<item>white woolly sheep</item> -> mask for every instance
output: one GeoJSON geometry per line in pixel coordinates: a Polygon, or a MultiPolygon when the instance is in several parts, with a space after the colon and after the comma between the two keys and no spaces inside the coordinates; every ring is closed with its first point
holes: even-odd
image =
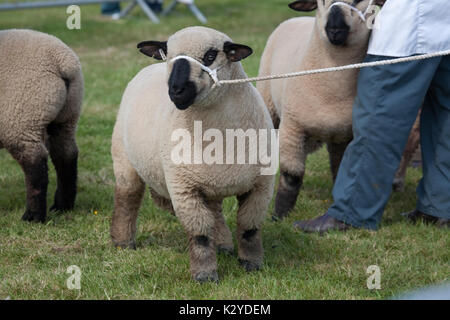
{"type": "Polygon", "coordinates": [[[57,187],[54,203],[50,210],[67,210],[73,208],[76,195],[77,163],[78,151],[75,138],[75,133],[80,113],[83,94],[83,80],[80,63],[74,52],[56,37],[30,30],[13,29],[0,31],[0,147],[4,147],[19,163],[24,171],[27,193],[26,210],[22,220],[45,222],[47,212],[46,199],[48,180],[47,158],[49,152],[57,173],[57,187]]]}
{"type": "MultiPolygon", "coordinates": [[[[241,265],[248,271],[260,268],[263,260],[261,226],[273,194],[274,175],[262,175],[260,171],[263,166],[260,161],[256,164],[196,164],[184,163],[177,164],[172,157],[172,152],[178,143],[173,140],[173,133],[180,129],[192,136],[196,135],[194,121],[201,121],[204,131],[211,128],[225,135],[227,129],[273,129],[270,116],[258,91],[250,84],[212,87],[213,81],[204,67],[215,69],[220,79],[244,78],[246,75],[239,61],[252,53],[249,47],[233,43],[229,37],[215,30],[203,27],[191,27],[180,30],[170,37],[168,42],[146,41],[138,45],[142,53],[160,60],[167,55],[168,62],[151,65],[140,71],[128,85],[123,96],[112,138],[112,153],[116,180],[115,195],[115,205],[111,228],[111,234],[114,246],[135,248],[136,220],[146,183],[149,187],[156,204],[175,212],[187,234],[189,239],[191,274],[196,281],[218,281],[216,249],[233,251],[232,237],[221,212],[223,198],[236,195],[239,203],[237,222],[238,255],[241,265]]],[[[204,151],[207,144],[204,139],[200,146],[204,151]]],[[[194,140],[187,145],[196,149],[194,140]]],[[[246,147],[246,157],[251,154],[246,147]]]]}
{"type": "MultiPolygon", "coordinates": [[[[280,165],[281,175],[275,203],[274,218],[284,218],[294,206],[303,180],[307,155],[320,147],[323,143],[327,143],[330,160],[332,176],[334,182],[344,152],[352,137],[352,108],[356,93],[358,69],[341,72],[327,73],[295,78],[258,82],[257,86],[269,110],[275,127],[280,127],[280,165]]],[[[266,75],[352,64],[361,62],[366,55],[370,30],[362,17],[370,4],[383,5],[385,1],[381,0],[370,1],[366,0],[355,1],[343,0],[340,4],[330,0],[299,0],[288,5],[293,9],[299,11],[309,11],[317,9],[316,17],[300,17],[285,21],[273,32],[268,41],[261,59],[259,75],[266,75]],[[360,13],[355,12],[354,8],[358,9],[360,13]],[[349,5],[354,6],[352,10],[349,5]]],[[[400,168],[400,176],[405,172],[400,168]]]]}

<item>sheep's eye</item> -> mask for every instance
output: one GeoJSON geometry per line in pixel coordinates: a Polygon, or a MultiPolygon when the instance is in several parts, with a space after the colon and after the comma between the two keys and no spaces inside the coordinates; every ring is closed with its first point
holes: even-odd
{"type": "Polygon", "coordinates": [[[205,54],[203,58],[203,63],[204,61],[205,66],[208,66],[212,64],[216,58],[218,51],[213,49],[209,49],[205,54]]]}

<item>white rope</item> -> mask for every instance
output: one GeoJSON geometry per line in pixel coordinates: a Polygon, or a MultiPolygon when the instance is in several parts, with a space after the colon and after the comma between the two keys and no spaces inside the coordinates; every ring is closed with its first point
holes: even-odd
{"type": "Polygon", "coordinates": [[[220,80],[215,84],[219,85],[226,84],[235,84],[251,82],[258,81],[262,81],[295,77],[316,74],[331,72],[340,71],[370,67],[395,64],[399,63],[422,60],[437,57],[443,56],[450,55],[450,50],[431,53],[385,60],[347,65],[320,69],[315,69],[283,74],[256,77],[240,79],[220,80]]]}

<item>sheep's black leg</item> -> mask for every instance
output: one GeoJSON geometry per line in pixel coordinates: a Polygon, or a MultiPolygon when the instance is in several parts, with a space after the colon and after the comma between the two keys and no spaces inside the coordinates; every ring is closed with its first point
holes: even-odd
{"type": "Polygon", "coordinates": [[[46,218],[46,198],[48,183],[48,168],[47,163],[48,159],[47,152],[43,144],[40,143],[18,148],[9,149],[12,155],[19,163],[24,171],[27,193],[26,206],[26,210],[21,220],[40,222],[44,222],[46,218]]]}
{"type": "Polygon", "coordinates": [[[303,175],[299,176],[293,175],[282,171],[280,177],[278,190],[276,195],[275,204],[274,218],[277,219],[277,218],[281,219],[287,216],[294,207],[302,184],[303,179],[303,175]]]}
{"type": "Polygon", "coordinates": [[[50,142],[50,155],[56,170],[57,176],[57,189],[55,195],[54,203],[50,210],[55,211],[60,211],[71,210],[74,206],[77,190],[77,171],[78,149],[75,140],[75,128],[56,124],[50,124],[47,130],[49,134],[50,142]]]}

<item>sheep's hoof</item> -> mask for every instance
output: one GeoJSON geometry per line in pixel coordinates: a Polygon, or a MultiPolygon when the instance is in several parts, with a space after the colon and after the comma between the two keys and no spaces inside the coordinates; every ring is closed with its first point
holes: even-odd
{"type": "Polygon", "coordinates": [[[261,264],[259,263],[253,262],[248,260],[240,259],[239,258],[239,262],[242,267],[248,272],[260,270],[261,268],[261,264]]]}
{"type": "Polygon", "coordinates": [[[114,247],[119,250],[125,249],[129,249],[136,250],[136,245],[134,241],[126,243],[120,243],[114,244],[114,247]]]}
{"type": "Polygon", "coordinates": [[[404,181],[400,179],[395,179],[392,185],[393,191],[397,192],[401,192],[404,191],[404,181]]]}
{"type": "Polygon", "coordinates": [[[201,283],[208,282],[213,282],[218,283],[219,281],[218,275],[216,270],[212,271],[205,271],[199,272],[193,276],[194,280],[201,283]]]}
{"type": "Polygon", "coordinates": [[[30,210],[27,209],[23,215],[21,219],[24,221],[35,222],[39,222],[44,223],[46,219],[46,214],[43,214],[39,212],[34,212],[30,210]]]}

